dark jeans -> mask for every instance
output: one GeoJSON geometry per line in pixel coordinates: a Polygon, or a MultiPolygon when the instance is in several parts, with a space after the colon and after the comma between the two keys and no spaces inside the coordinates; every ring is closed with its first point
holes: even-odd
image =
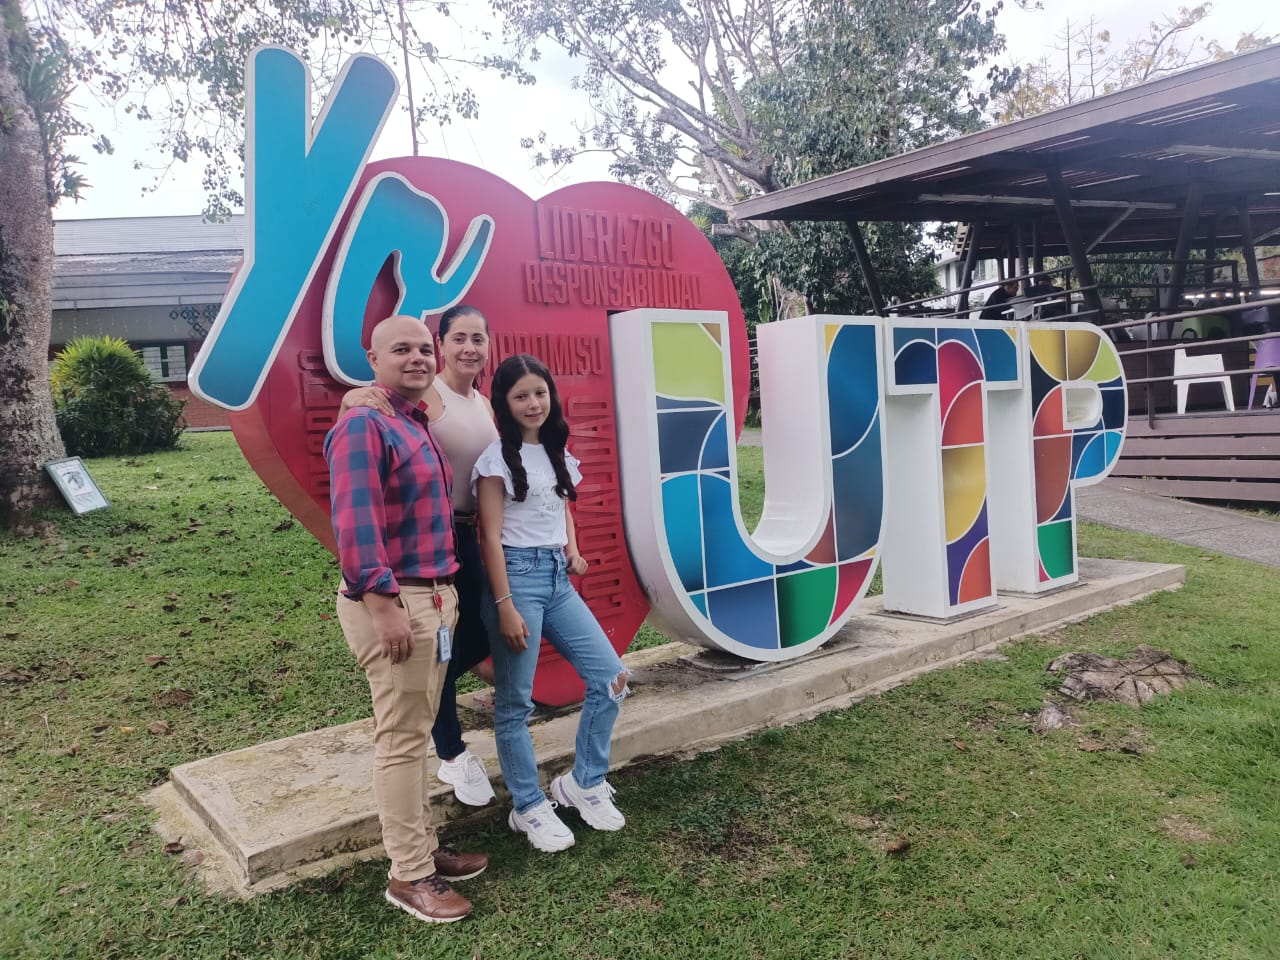
{"type": "Polygon", "coordinates": [[[458,597],[458,620],[454,631],[452,656],[442,687],[438,712],[431,732],[437,755],[442,759],[453,759],[465,750],[457,708],[456,680],[490,655],[488,637],[480,615],[480,606],[484,575],[478,543],[477,530],[475,523],[457,523],[455,527],[455,539],[460,568],[454,579],[458,597]]]}

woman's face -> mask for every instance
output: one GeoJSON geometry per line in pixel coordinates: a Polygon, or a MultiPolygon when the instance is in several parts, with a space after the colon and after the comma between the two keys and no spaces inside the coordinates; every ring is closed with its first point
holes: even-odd
{"type": "Polygon", "coordinates": [[[488,358],[489,348],[489,339],[484,320],[478,315],[468,313],[455,318],[440,341],[440,352],[444,370],[457,372],[466,381],[470,382],[482,373],[488,358]]]}

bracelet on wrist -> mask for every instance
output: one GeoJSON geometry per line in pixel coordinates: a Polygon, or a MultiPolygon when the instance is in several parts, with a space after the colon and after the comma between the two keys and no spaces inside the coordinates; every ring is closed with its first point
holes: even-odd
{"type": "Polygon", "coordinates": [[[513,596],[510,592],[494,601],[496,607],[505,601],[512,599],[513,596]]]}

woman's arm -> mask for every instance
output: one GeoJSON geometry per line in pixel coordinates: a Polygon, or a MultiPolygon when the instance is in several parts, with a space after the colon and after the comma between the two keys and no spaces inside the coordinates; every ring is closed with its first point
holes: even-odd
{"type": "Polygon", "coordinates": [[[501,540],[505,494],[505,486],[502,476],[479,477],[477,484],[478,529],[480,550],[487,577],[498,608],[498,629],[503,640],[514,653],[527,649],[528,629],[512,598],[501,540]]]}
{"type": "Polygon", "coordinates": [[[355,388],[346,392],[342,399],[339,410],[339,416],[352,407],[361,406],[370,407],[387,416],[394,417],[394,411],[388,399],[387,392],[380,387],[373,386],[355,388]]]}
{"type": "Polygon", "coordinates": [[[565,501],[565,509],[567,537],[565,551],[568,573],[579,576],[586,572],[588,565],[586,560],[580,555],[577,544],[575,527],[568,501],[565,501]]]}

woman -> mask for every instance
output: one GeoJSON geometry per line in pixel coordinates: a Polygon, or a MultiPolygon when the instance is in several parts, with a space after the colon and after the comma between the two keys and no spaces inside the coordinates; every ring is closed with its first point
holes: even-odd
{"type": "MultiPolygon", "coordinates": [[[[489,402],[475,387],[489,357],[488,321],[478,309],[464,304],[453,307],[440,317],[436,351],[444,366],[436,376],[425,398],[431,432],[449,463],[454,479],[452,491],[456,548],[461,567],[455,578],[460,616],[453,637],[453,650],[431,736],[441,762],[436,777],[453,787],[456,797],[465,804],[482,807],[496,796],[482,760],[466,749],[457,710],[456,681],[463,673],[479,665],[489,654],[487,633],[479,611],[484,579],[477,538],[476,507],[469,476],[480,453],[498,436],[489,402]]],[[[368,405],[392,416],[384,391],[376,386],[348,391],[341,407],[368,405]]]]}
{"type": "Polygon", "coordinates": [[[516,355],[501,362],[493,377],[492,404],[500,436],[479,457],[473,470],[479,511],[481,549],[489,588],[481,608],[492,635],[495,682],[495,733],[503,774],[514,803],[507,822],[513,831],[525,833],[534,848],[550,853],[573,846],[574,835],[559,818],[541,788],[528,721],[533,711],[532,690],[541,639],[545,636],[585,681],[586,694],[579,720],[573,769],[551,781],[551,793],[560,806],[574,807],[590,827],[609,831],[621,829],[626,821],[611,799],[614,791],[604,778],[609,768],[612,729],[627,689],[627,671],[596,620],[568,580],[569,574],[583,575],[588,565],[579,552],[568,502],[576,499],[575,485],[581,480],[577,460],[565,449],[569,431],[550,372],[534,356],[516,355]]]}

